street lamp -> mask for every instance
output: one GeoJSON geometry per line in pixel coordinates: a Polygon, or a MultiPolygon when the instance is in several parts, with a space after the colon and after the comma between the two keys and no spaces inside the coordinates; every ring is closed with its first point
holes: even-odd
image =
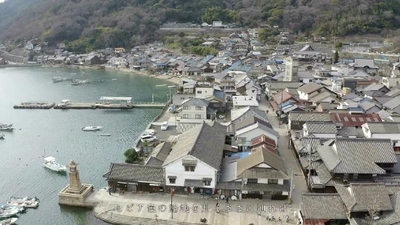
{"type": "Polygon", "coordinates": [[[170,91],[169,95],[170,99],[169,98],[170,102],[172,98],[172,89],[177,87],[175,86],[168,86],[168,87],[170,91]]]}

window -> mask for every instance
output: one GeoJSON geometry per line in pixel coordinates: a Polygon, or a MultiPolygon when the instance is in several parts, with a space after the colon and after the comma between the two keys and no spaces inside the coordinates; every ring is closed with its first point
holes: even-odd
{"type": "Polygon", "coordinates": [[[195,117],[195,119],[201,119],[201,115],[200,114],[196,114],[195,117]]]}
{"type": "Polygon", "coordinates": [[[202,107],[200,106],[196,106],[195,109],[198,110],[202,110],[202,107]]]}
{"type": "Polygon", "coordinates": [[[187,106],[183,106],[183,110],[189,110],[189,107],[187,106]]]}
{"type": "Polygon", "coordinates": [[[202,94],[202,91],[197,91],[197,94],[202,94]]]}
{"type": "Polygon", "coordinates": [[[183,114],[183,118],[187,119],[188,117],[189,119],[189,115],[187,114],[183,114]]]}
{"type": "Polygon", "coordinates": [[[194,172],[195,168],[195,166],[185,166],[185,171],[188,172],[194,172]]]}
{"type": "Polygon", "coordinates": [[[184,100],[185,100],[185,97],[182,97],[179,99],[184,100]]]}
{"type": "Polygon", "coordinates": [[[257,183],[257,179],[249,179],[251,178],[247,179],[247,183],[257,183]]]}
{"type": "Polygon", "coordinates": [[[204,182],[204,186],[210,186],[211,184],[211,180],[205,180],[204,182]]]}
{"type": "Polygon", "coordinates": [[[268,179],[268,184],[278,184],[278,179],[268,179]]]}
{"type": "Polygon", "coordinates": [[[169,183],[171,184],[175,184],[176,182],[176,178],[169,178],[169,183]]]}

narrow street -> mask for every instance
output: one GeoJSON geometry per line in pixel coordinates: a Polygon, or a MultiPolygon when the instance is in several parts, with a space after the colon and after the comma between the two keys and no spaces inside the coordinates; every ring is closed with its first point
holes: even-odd
{"type": "Polygon", "coordinates": [[[265,98],[265,95],[263,95],[258,108],[265,111],[268,110],[267,118],[268,118],[270,122],[273,127],[280,135],[278,146],[279,151],[281,156],[282,156],[286,163],[286,167],[289,175],[293,174],[292,202],[293,208],[299,208],[301,201],[301,194],[309,191],[308,190],[305,180],[305,178],[301,170],[300,165],[293,151],[289,145],[288,128],[287,124],[279,125],[279,121],[272,109],[269,106],[268,102],[265,98]]]}

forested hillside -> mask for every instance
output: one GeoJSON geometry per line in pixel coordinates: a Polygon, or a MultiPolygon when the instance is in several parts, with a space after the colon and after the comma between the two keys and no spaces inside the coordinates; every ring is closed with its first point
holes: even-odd
{"type": "Polygon", "coordinates": [[[158,38],[157,31],[160,25],[166,22],[190,22],[194,23],[209,22],[216,20],[238,24],[247,27],[256,27],[261,24],[277,25],[291,30],[295,33],[316,34],[330,36],[338,36],[368,33],[380,33],[389,29],[398,29],[400,25],[400,0],[198,0],[194,1],[182,0],[28,0],[9,0],[0,4],[0,40],[20,40],[38,37],[50,43],[66,42],[72,48],[95,48],[123,46],[127,47],[152,41],[158,38]]]}

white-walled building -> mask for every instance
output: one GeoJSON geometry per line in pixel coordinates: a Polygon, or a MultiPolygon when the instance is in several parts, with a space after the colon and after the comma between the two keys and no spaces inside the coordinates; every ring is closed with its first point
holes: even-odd
{"type": "Polygon", "coordinates": [[[237,109],[245,107],[258,107],[259,105],[259,104],[256,98],[248,96],[234,96],[232,97],[233,103],[233,109],[237,109]]]}
{"type": "Polygon", "coordinates": [[[226,127],[216,122],[210,125],[203,123],[191,129],[180,135],[176,143],[172,148],[172,150],[164,162],[162,166],[165,170],[166,187],[174,187],[176,191],[185,191],[192,192],[201,192],[210,193],[215,186],[219,179],[219,173],[222,161],[223,154],[223,150],[225,142],[226,127]]]}

